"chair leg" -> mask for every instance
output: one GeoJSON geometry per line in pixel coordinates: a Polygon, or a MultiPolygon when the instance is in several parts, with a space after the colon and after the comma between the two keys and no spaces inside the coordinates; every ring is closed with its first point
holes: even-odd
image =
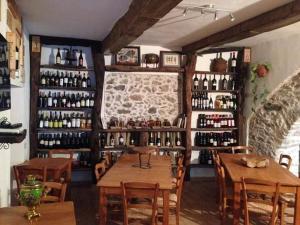
{"type": "Polygon", "coordinates": [[[285,225],[285,216],[284,216],[286,208],[286,203],[284,202],[280,202],[279,205],[279,213],[280,225],[285,225]]]}

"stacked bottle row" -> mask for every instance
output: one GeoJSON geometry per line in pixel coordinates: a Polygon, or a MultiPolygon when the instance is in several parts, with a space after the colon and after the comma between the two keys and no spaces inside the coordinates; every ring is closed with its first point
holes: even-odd
{"type": "Polygon", "coordinates": [[[198,160],[199,164],[206,165],[212,165],[214,164],[213,160],[213,156],[212,151],[208,150],[201,150],[200,152],[199,150],[199,155],[198,160]]]}
{"type": "Polygon", "coordinates": [[[94,107],[94,93],[87,94],[81,93],[73,94],[62,92],[64,93],[58,92],[51,93],[50,90],[47,95],[45,92],[40,92],[39,95],[38,107],[45,107],[52,108],[50,107],[57,108],[59,107],[64,108],[90,108],[94,107]]]}
{"type": "Polygon", "coordinates": [[[0,108],[10,108],[11,106],[11,104],[10,91],[2,91],[0,94],[0,108]]]}
{"type": "Polygon", "coordinates": [[[4,68],[2,69],[4,70],[0,69],[0,85],[10,85],[10,76],[8,72],[7,74],[6,68],[4,68]]]}
{"type": "MultiPolygon", "coordinates": [[[[65,59],[63,60],[67,61],[71,60],[69,63],[71,62],[71,65],[73,65],[72,61],[75,59],[76,59],[75,62],[76,61],[79,63],[77,64],[79,68],[83,68],[83,58],[82,51],[81,49],[79,55],[78,60],[75,53],[79,51],[76,49],[72,49],[72,47],[69,49],[62,49],[66,51],[65,55],[66,55],[65,59]]],[[[57,65],[61,65],[62,63],[62,59],[60,51],[61,51],[59,47],[58,49],[55,58],[55,64],[57,65]]]]}
{"type": "Polygon", "coordinates": [[[43,112],[39,114],[38,128],[55,128],[53,129],[61,128],[74,128],[91,129],[92,127],[92,123],[91,114],[89,113],[85,115],[84,113],[74,113],[68,114],[70,113],[54,112],[43,112]]]}
{"type": "Polygon", "coordinates": [[[212,96],[209,97],[207,92],[198,92],[192,94],[192,109],[229,109],[236,110],[237,108],[237,101],[236,96],[235,94],[229,95],[217,95],[215,99],[213,100],[212,96]]]}
{"type": "MultiPolygon", "coordinates": [[[[127,132],[125,133],[101,133],[100,138],[100,146],[103,147],[128,146],[131,145],[135,145],[139,144],[140,133],[138,132],[127,132]]],[[[182,146],[182,143],[181,136],[180,132],[148,132],[148,138],[147,145],[152,146],[165,147],[182,146]]]]}
{"type": "Polygon", "coordinates": [[[234,131],[230,132],[214,133],[213,132],[207,133],[209,132],[197,132],[195,135],[195,141],[194,139],[195,146],[206,147],[220,147],[233,146],[237,145],[237,133],[234,131]]]}
{"type": "Polygon", "coordinates": [[[38,144],[40,149],[45,149],[66,148],[76,148],[74,149],[81,148],[88,148],[90,143],[89,137],[89,133],[84,132],[80,133],[75,133],[71,132],[73,133],[66,133],[46,134],[39,134],[38,139],[38,144]]]}
{"type": "Polygon", "coordinates": [[[65,71],[61,71],[60,73],[57,69],[56,73],[52,71],[41,71],[40,74],[40,85],[46,87],[65,87],[86,88],[90,88],[91,86],[91,80],[88,74],[85,73],[81,74],[80,72],[76,73],[65,71]]]}
{"type": "Polygon", "coordinates": [[[199,74],[199,78],[198,79],[198,74],[195,74],[193,80],[193,90],[196,91],[207,90],[218,91],[222,90],[227,91],[232,90],[236,90],[236,81],[233,77],[232,75],[215,75],[199,74]]]}
{"type": "Polygon", "coordinates": [[[214,114],[210,115],[204,114],[200,114],[198,115],[197,124],[197,128],[228,128],[235,127],[235,120],[232,114],[214,114]]]}

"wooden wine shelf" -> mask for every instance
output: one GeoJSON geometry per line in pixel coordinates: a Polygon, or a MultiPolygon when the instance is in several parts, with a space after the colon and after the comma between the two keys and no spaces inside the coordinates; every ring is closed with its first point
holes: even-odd
{"type": "Polygon", "coordinates": [[[195,74],[210,74],[215,75],[213,74],[218,75],[237,75],[237,73],[229,72],[222,73],[218,72],[204,71],[195,71],[195,74]]]}
{"type": "Polygon", "coordinates": [[[200,111],[207,112],[236,112],[236,110],[232,109],[192,109],[192,111],[193,111],[202,112],[200,111]]]}
{"type": "Polygon", "coordinates": [[[196,89],[198,90],[192,89],[192,92],[195,93],[199,93],[203,92],[208,93],[238,93],[238,90],[202,90],[196,89]]]}
{"type": "Polygon", "coordinates": [[[42,90],[44,89],[49,90],[56,90],[71,91],[78,91],[93,92],[95,91],[95,88],[86,88],[70,87],[64,87],[48,86],[39,86],[39,89],[42,90]]]}
{"type": "Polygon", "coordinates": [[[229,131],[236,130],[239,128],[235,127],[228,127],[224,128],[191,128],[191,131],[214,131],[214,132],[218,131],[222,132],[220,131],[229,131]]]}
{"type": "Polygon", "coordinates": [[[103,129],[98,131],[101,133],[111,133],[128,132],[184,132],[187,130],[184,128],[176,128],[178,127],[170,128],[166,128],[160,127],[162,128],[125,128],[107,129],[103,129]]]}
{"type": "Polygon", "coordinates": [[[105,66],[105,70],[107,71],[114,72],[165,72],[176,73],[180,73],[184,72],[184,69],[182,68],[159,68],[161,67],[155,68],[151,68],[135,66],[114,65],[109,65],[111,66],[105,66]]]}
{"type": "Polygon", "coordinates": [[[53,132],[91,132],[92,130],[93,129],[74,128],[37,128],[37,131],[41,131],[50,133],[53,132]]]}
{"type": "Polygon", "coordinates": [[[92,108],[86,108],[88,107],[80,108],[73,108],[59,107],[53,108],[55,107],[38,107],[38,110],[51,111],[91,111],[94,109],[92,108]]]}
{"type": "Polygon", "coordinates": [[[233,146],[225,146],[227,147],[222,146],[212,147],[196,146],[192,146],[192,150],[194,151],[207,150],[231,150],[233,146]]]}
{"type": "Polygon", "coordinates": [[[25,139],[27,131],[25,128],[22,132],[18,133],[7,133],[1,132],[0,135],[0,143],[19,143],[23,141],[25,139]]]}
{"type": "Polygon", "coordinates": [[[94,69],[86,68],[81,68],[74,66],[62,65],[58,65],[52,64],[54,65],[40,65],[40,68],[50,69],[65,70],[80,71],[86,71],[86,72],[90,71],[94,71],[94,69]]]}
{"type": "MultiPolygon", "coordinates": [[[[59,148],[60,149],[71,150],[69,151],[76,152],[89,152],[92,150],[89,148],[77,148],[79,149],[75,148],[59,148]]],[[[40,149],[40,148],[36,150],[39,152],[48,152],[48,151],[57,149],[58,148],[47,149],[40,149]]]]}

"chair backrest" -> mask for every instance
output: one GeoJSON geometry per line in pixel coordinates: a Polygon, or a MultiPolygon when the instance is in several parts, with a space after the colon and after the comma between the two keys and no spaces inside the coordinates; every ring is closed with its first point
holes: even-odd
{"type": "Polygon", "coordinates": [[[279,163],[282,167],[284,167],[289,170],[292,162],[292,160],[291,156],[285,154],[281,154],[280,156],[279,163]]]}
{"type": "Polygon", "coordinates": [[[14,173],[17,185],[18,193],[19,193],[21,185],[23,184],[26,179],[27,176],[29,175],[33,175],[35,176],[37,180],[44,182],[47,180],[47,168],[46,166],[42,167],[35,167],[28,165],[16,165],[14,166],[13,167],[14,173]]]}
{"type": "Polygon", "coordinates": [[[95,170],[94,170],[96,178],[97,181],[101,180],[100,179],[104,174],[106,170],[106,161],[102,161],[102,162],[96,164],[95,166],[95,170]]]}
{"type": "Polygon", "coordinates": [[[42,198],[41,201],[43,203],[64,202],[66,193],[67,185],[66,183],[50,182],[44,182],[44,186],[45,194],[42,198]]]}
{"type": "Polygon", "coordinates": [[[183,167],[181,167],[181,172],[179,177],[177,177],[176,188],[177,204],[178,211],[180,211],[181,199],[183,187],[185,174],[186,169],[183,167]]]}
{"type": "Polygon", "coordinates": [[[223,166],[217,161],[216,165],[217,179],[219,191],[219,204],[224,206],[225,207],[227,203],[226,202],[227,194],[227,190],[225,176],[225,171],[223,166]]]}
{"type": "Polygon", "coordinates": [[[68,159],[73,160],[73,152],[72,150],[64,149],[53,149],[55,150],[50,150],[49,153],[49,158],[70,158],[68,159]]]}
{"type": "Polygon", "coordinates": [[[183,167],[183,165],[184,157],[182,156],[180,157],[178,157],[177,164],[178,167],[183,167]]]}
{"type": "Polygon", "coordinates": [[[124,225],[128,225],[128,209],[133,208],[137,208],[152,209],[151,219],[152,223],[150,224],[155,224],[157,215],[157,200],[159,188],[159,184],[158,183],[154,184],[148,183],[135,182],[131,182],[125,183],[121,182],[122,195],[123,199],[124,221],[124,225]],[[144,200],[140,202],[136,200],[144,200]],[[136,199],[133,202],[132,199],[136,199]]]}
{"type": "Polygon", "coordinates": [[[275,225],[278,216],[279,210],[278,204],[280,187],[280,183],[276,183],[268,181],[255,179],[248,179],[243,177],[241,178],[242,186],[242,191],[244,211],[244,223],[245,225],[249,225],[250,224],[249,219],[249,210],[248,210],[250,202],[257,203],[261,205],[270,206],[272,207],[272,212],[271,212],[269,224],[271,225],[275,225]],[[251,197],[251,195],[258,196],[262,194],[268,194],[266,195],[271,197],[270,198],[264,199],[265,198],[251,197]]]}
{"type": "Polygon", "coordinates": [[[105,151],[104,158],[106,169],[109,169],[112,165],[113,164],[112,159],[112,153],[109,151],[105,151]]]}
{"type": "Polygon", "coordinates": [[[250,153],[255,153],[256,151],[255,147],[251,146],[234,146],[230,149],[232,150],[232,154],[241,153],[249,154],[250,153]]]}

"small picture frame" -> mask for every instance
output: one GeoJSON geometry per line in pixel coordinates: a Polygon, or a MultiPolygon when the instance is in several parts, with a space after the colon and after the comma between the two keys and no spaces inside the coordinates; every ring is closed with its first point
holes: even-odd
{"type": "Polygon", "coordinates": [[[140,47],[134,46],[129,46],[121,49],[115,56],[115,64],[118,65],[138,66],[140,66],[140,47]]]}
{"type": "Polygon", "coordinates": [[[171,51],[160,51],[160,67],[165,67],[180,68],[181,66],[181,56],[182,56],[181,52],[171,51]]]}

